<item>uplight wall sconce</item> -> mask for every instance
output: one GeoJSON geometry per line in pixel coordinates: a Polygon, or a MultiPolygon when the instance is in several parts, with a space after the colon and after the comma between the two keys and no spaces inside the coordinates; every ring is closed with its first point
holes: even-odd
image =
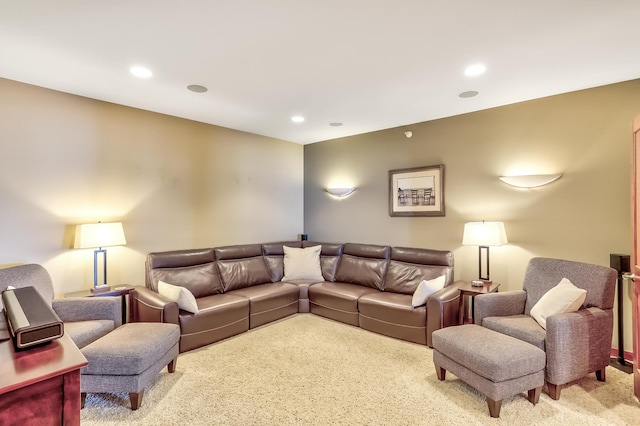
{"type": "Polygon", "coordinates": [[[487,284],[491,282],[490,277],[489,246],[500,246],[508,243],[506,233],[503,222],[483,222],[469,222],[464,225],[463,238],[462,245],[473,245],[479,247],[479,279],[487,284]]]}
{"type": "Polygon", "coordinates": [[[326,192],[327,192],[332,195],[338,197],[345,197],[354,192],[356,188],[352,187],[341,187],[337,188],[326,188],[326,192]]]}
{"type": "Polygon", "coordinates": [[[109,290],[107,283],[107,255],[106,251],[103,247],[126,245],[126,240],[121,222],[109,223],[103,223],[99,222],[90,224],[81,224],[76,226],[76,232],[74,244],[74,248],[97,248],[94,251],[94,287],[91,291],[95,293],[109,290]],[[103,279],[102,284],[99,284],[98,275],[98,265],[100,256],[102,256],[103,272],[103,279]]]}
{"type": "Polygon", "coordinates": [[[520,188],[533,188],[543,186],[553,182],[557,180],[562,177],[562,174],[548,174],[546,175],[532,175],[510,176],[500,176],[499,179],[508,185],[520,188]]]}

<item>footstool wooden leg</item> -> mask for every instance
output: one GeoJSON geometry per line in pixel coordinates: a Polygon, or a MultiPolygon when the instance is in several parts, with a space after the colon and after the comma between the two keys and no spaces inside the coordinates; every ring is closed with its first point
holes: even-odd
{"type": "Polygon", "coordinates": [[[177,361],[177,358],[174,358],[167,366],[169,374],[170,373],[174,373],[177,361]]]}
{"type": "Polygon", "coordinates": [[[606,377],[605,368],[596,371],[596,376],[598,381],[603,382],[607,381],[606,380],[606,377]]]}
{"type": "Polygon", "coordinates": [[[144,392],[143,388],[140,392],[136,393],[131,393],[129,394],[130,398],[131,410],[136,410],[140,407],[144,392]]]}
{"type": "Polygon", "coordinates": [[[86,398],[86,394],[87,393],[83,392],[81,394],[81,409],[83,409],[85,405],[86,398]]]}
{"type": "Polygon", "coordinates": [[[528,399],[531,403],[535,405],[539,402],[540,395],[542,390],[542,386],[536,388],[528,390],[528,399]]]}
{"type": "Polygon", "coordinates": [[[446,370],[443,368],[439,367],[439,366],[434,364],[438,380],[443,381],[445,380],[446,374],[446,370]]]}
{"type": "Polygon", "coordinates": [[[488,398],[486,398],[491,418],[499,418],[501,408],[502,400],[495,401],[487,397],[488,398]]]}

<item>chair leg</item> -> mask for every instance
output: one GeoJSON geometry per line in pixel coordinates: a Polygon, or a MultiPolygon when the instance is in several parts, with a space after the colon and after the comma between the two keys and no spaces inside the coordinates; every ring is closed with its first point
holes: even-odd
{"type": "Polygon", "coordinates": [[[81,398],[81,408],[82,410],[85,406],[86,397],[86,393],[84,392],[82,392],[80,396],[81,398]]]}
{"type": "Polygon", "coordinates": [[[130,399],[131,408],[132,410],[136,410],[140,407],[142,400],[144,392],[144,389],[143,389],[139,391],[141,392],[135,393],[129,393],[130,399]]]}
{"type": "Polygon", "coordinates": [[[438,380],[443,381],[445,380],[446,374],[446,370],[443,368],[439,367],[439,366],[434,364],[438,380]]]}
{"type": "Polygon", "coordinates": [[[177,358],[174,358],[167,366],[169,374],[170,373],[174,373],[177,361],[177,358]]]}
{"type": "Polygon", "coordinates": [[[531,403],[535,405],[539,402],[540,394],[541,394],[542,386],[536,388],[528,390],[528,399],[531,403]]]}
{"type": "Polygon", "coordinates": [[[555,400],[559,400],[562,387],[562,385],[557,385],[549,383],[547,383],[548,391],[549,396],[553,399],[555,400]]]}
{"type": "Polygon", "coordinates": [[[605,368],[596,371],[596,374],[597,380],[601,382],[605,382],[606,381],[606,377],[605,368]]]}
{"type": "Polygon", "coordinates": [[[502,400],[495,401],[487,397],[488,398],[486,398],[491,418],[499,418],[501,408],[502,400]]]}

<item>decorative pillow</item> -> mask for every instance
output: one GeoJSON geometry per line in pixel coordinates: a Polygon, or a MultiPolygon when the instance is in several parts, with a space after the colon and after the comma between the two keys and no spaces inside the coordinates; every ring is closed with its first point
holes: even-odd
{"type": "Polygon", "coordinates": [[[546,329],[546,321],[548,317],[560,313],[577,311],[582,305],[586,298],[587,291],[576,287],[568,278],[563,278],[560,283],[544,294],[535,305],[531,308],[530,315],[539,323],[542,328],[546,329]]]}
{"type": "Polygon", "coordinates": [[[413,295],[412,300],[412,306],[415,308],[426,304],[427,298],[432,294],[444,288],[446,280],[445,274],[440,276],[431,280],[422,280],[417,287],[413,295]]]}
{"type": "Polygon", "coordinates": [[[281,281],[299,280],[301,279],[316,280],[320,282],[324,281],[320,264],[320,254],[322,245],[303,248],[294,248],[283,245],[284,257],[284,276],[281,281]]]}
{"type": "Polygon", "coordinates": [[[195,297],[187,288],[169,284],[163,281],[158,281],[158,293],[177,303],[180,309],[197,314],[199,311],[195,297]]]}

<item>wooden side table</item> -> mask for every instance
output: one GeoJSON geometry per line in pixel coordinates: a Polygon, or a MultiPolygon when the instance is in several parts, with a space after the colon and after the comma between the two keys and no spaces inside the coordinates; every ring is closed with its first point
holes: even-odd
{"type": "Polygon", "coordinates": [[[486,283],[482,286],[472,286],[470,282],[464,281],[458,281],[454,283],[458,288],[460,292],[459,313],[459,324],[461,325],[467,323],[468,318],[466,318],[467,309],[466,308],[466,296],[468,296],[471,301],[471,322],[473,322],[474,297],[480,294],[484,294],[488,293],[497,292],[500,285],[501,284],[496,282],[486,283]]]}
{"type": "MultiPolygon", "coordinates": [[[[88,364],[86,359],[67,334],[46,344],[19,351],[16,351],[11,339],[0,342],[0,424],[35,424],[80,425],[80,369],[88,364]]],[[[6,327],[6,323],[0,323],[0,327],[6,327]]]]}
{"type": "Polygon", "coordinates": [[[68,293],[64,294],[64,298],[79,297],[93,297],[116,296],[120,296],[122,300],[122,320],[123,324],[127,322],[127,302],[126,298],[131,291],[135,288],[135,286],[127,285],[121,285],[119,286],[112,286],[107,290],[95,293],[90,290],[86,290],[68,293]]]}

